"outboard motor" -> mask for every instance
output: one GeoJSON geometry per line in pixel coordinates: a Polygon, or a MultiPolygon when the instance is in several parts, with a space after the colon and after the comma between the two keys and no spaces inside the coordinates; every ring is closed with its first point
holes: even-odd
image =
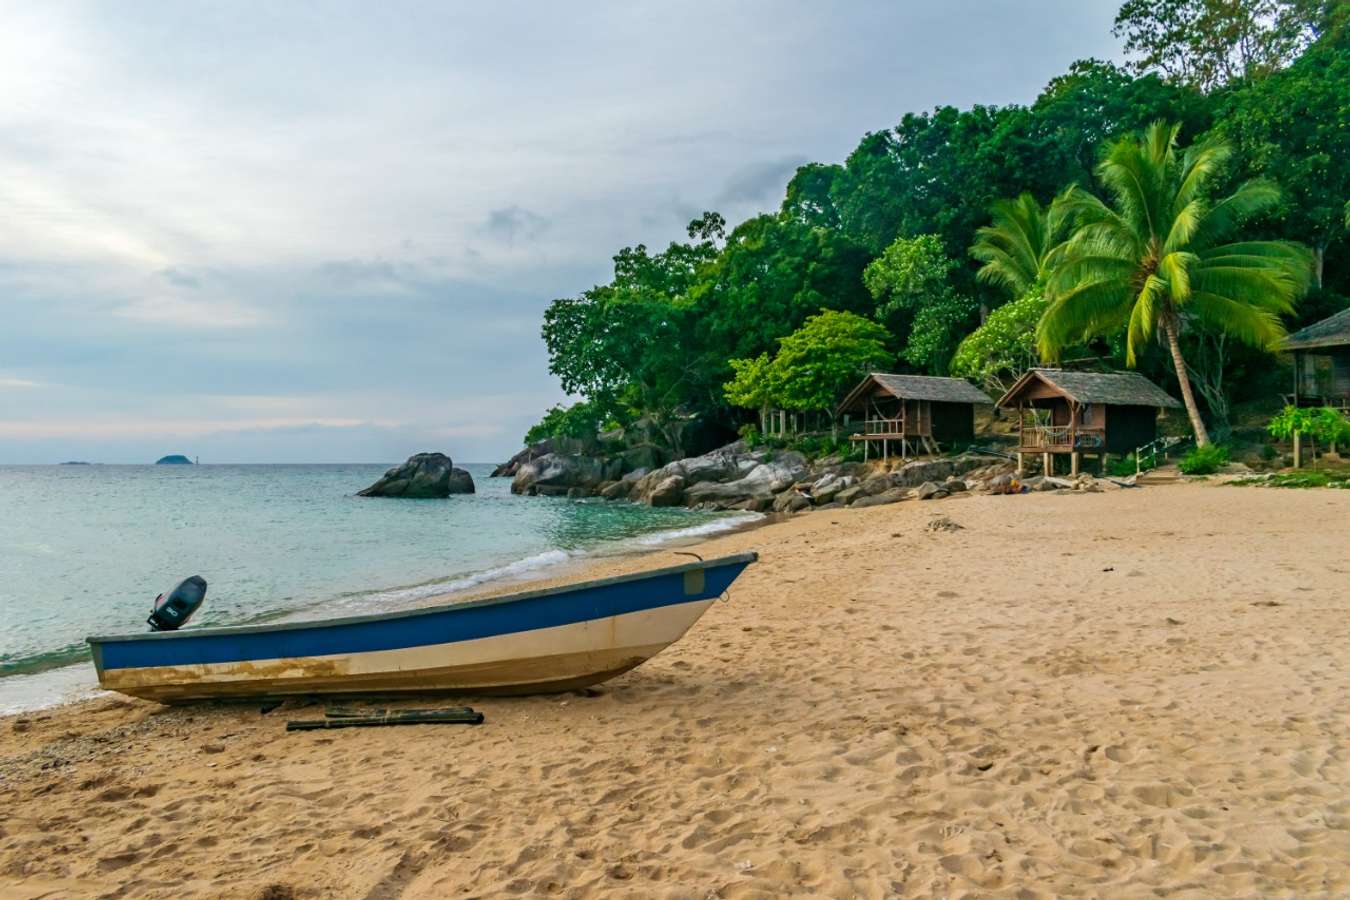
{"type": "Polygon", "coordinates": [[[152,612],[147,621],[153,631],[173,631],[184,625],[202,604],[206,595],[207,583],[200,575],[194,575],[181,582],[168,593],[159,595],[154,602],[152,612]]]}

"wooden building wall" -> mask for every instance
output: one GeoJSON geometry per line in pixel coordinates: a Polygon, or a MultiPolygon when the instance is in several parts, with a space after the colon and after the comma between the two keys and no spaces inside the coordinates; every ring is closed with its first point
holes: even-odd
{"type": "Polygon", "coordinates": [[[1106,452],[1114,454],[1127,454],[1157,438],[1157,409],[1150,406],[1111,405],[1104,408],[1106,425],[1106,452]]]}
{"type": "Polygon", "coordinates": [[[935,440],[941,443],[971,443],[974,439],[974,405],[969,403],[953,403],[931,402],[932,435],[935,440]]]}

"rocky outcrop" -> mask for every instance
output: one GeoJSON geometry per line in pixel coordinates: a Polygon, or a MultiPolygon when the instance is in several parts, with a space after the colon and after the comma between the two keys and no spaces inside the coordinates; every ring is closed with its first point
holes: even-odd
{"type": "Polygon", "coordinates": [[[357,493],[359,497],[441,498],[456,494],[468,494],[476,492],[471,475],[464,469],[454,467],[450,456],[437,452],[416,453],[403,464],[390,469],[373,485],[357,493]]]}
{"type": "Polygon", "coordinates": [[[567,454],[553,452],[523,463],[518,468],[513,478],[511,492],[519,494],[553,496],[584,496],[594,492],[602,483],[616,480],[622,473],[622,461],[581,454],[567,454]]]}
{"type": "MultiPolygon", "coordinates": [[[[599,496],[612,500],[625,500],[657,507],[680,506],[727,510],[746,510],[792,514],[820,508],[879,506],[914,499],[938,499],[961,493],[1007,492],[1014,483],[1011,463],[971,454],[911,461],[888,471],[875,464],[851,463],[837,457],[809,463],[802,454],[792,451],[752,449],[741,440],[698,456],[661,464],[660,453],[647,445],[631,446],[605,456],[554,441],[534,445],[505,465],[514,469],[512,489],[516,493],[561,496],[599,496]]],[[[620,436],[604,436],[612,446],[623,447],[620,436]]]]}

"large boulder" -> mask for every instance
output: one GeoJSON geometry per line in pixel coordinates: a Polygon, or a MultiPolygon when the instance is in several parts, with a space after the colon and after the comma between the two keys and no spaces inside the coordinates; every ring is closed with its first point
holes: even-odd
{"type": "Polygon", "coordinates": [[[906,499],[907,493],[906,489],[900,488],[892,488],[879,494],[860,497],[851,504],[852,508],[864,508],[895,503],[906,499]]]}
{"type": "MultiPolygon", "coordinates": [[[[658,487],[673,477],[679,477],[681,489],[706,481],[724,481],[739,478],[754,464],[746,455],[744,443],[738,442],[703,456],[680,459],[649,472],[637,481],[632,492],[633,499],[651,504],[651,496],[658,487]]],[[[671,490],[667,488],[664,495],[668,496],[671,490]]]]}
{"type": "Polygon", "coordinates": [[[645,492],[645,500],[648,505],[655,507],[664,507],[680,505],[685,500],[685,480],[680,474],[670,474],[662,479],[655,485],[645,492]]]}
{"type": "Polygon", "coordinates": [[[391,468],[373,485],[358,492],[358,496],[373,497],[440,498],[456,494],[474,493],[475,489],[471,475],[467,471],[454,467],[451,458],[440,452],[417,453],[401,465],[391,468]]]}
{"type": "Polygon", "coordinates": [[[702,481],[689,487],[686,493],[690,502],[711,502],[721,505],[752,498],[771,497],[794,485],[806,472],[805,458],[798,452],[777,453],[771,460],[754,464],[742,477],[723,482],[702,481]]]}
{"type": "Polygon", "coordinates": [[[511,492],[518,494],[568,495],[578,488],[590,493],[603,482],[616,480],[620,474],[621,462],[580,454],[550,453],[520,465],[512,481],[511,492]]]}
{"type": "Polygon", "coordinates": [[[822,504],[830,502],[842,491],[853,485],[856,479],[850,475],[841,475],[830,473],[819,479],[809,486],[808,491],[813,500],[817,504],[822,504]]]}
{"type": "Polygon", "coordinates": [[[782,512],[793,513],[811,506],[811,502],[803,495],[794,490],[789,490],[778,495],[772,502],[772,509],[776,512],[782,512]]]}
{"type": "Polygon", "coordinates": [[[926,481],[917,488],[916,495],[918,499],[923,500],[940,499],[948,496],[950,492],[947,488],[932,481],[926,481]]]}
{"type": "Polygon", "coordinates": [[[859,499],[867,496],[861,484],[855,484],[841,490],[835,494],[832,502],[836,502],[845,505],[849,505],[855,503],[859,499]]]}

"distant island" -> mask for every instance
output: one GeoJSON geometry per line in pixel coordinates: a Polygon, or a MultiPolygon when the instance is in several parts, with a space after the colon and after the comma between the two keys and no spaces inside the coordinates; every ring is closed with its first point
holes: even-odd
{"type": "Polygon", "coordinates": [[[191,465],[194,463],[187,457],[180,454],[171,454],[158,459],[156,465],[191,465]]]}
{"type": "Polygon", "coordinates": [[[84,461],[66,461],[59,463],[59,465],[68,466],[84,466],[91,465],[91,463],[84,461]]]}

